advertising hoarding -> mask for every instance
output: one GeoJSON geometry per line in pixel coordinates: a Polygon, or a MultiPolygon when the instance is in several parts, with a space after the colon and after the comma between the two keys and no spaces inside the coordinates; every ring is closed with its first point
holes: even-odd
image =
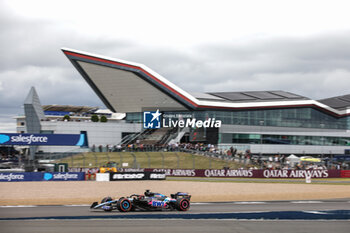
{"type": "Polygon", "coordinates": [[[83,172],[55,172],[51,173],[45,172],[25,172],[21,173],[0,173],[0,182],[12,182],[33,181],[78,181],[85,180],[85,173],[83,172]]]}
{"type": "Polygon", "coordinates": [[[0,133],[0,145],[12,145],[41,146],[84,146],[86,143],[85,134],[29,134],[23,133],[25,134],[11,133],[0,133]]]}

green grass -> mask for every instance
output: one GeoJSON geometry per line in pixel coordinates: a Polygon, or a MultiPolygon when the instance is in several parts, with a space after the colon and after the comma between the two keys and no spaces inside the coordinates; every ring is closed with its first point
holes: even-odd
{"type": "Polygon", "coordinates": [[[174,169],[178,168],[183,169],[210,169],[208,168],[216,169],[221,169],[227,166],[233,169],[240,167],[238,163],[231,161],[227,162],[219,159],[211,159],[207,157],[180,152],[136,152],[114,152],[108,153],[102,152],[96,153],[90,152],[76,155],[59,160],[56,162],[63,163],[68,163],[69,167],[100,167],[110,161],[118,162],[120,167],[122,163],[128,163],[128,168],[170,168],[174,169]],[[134,160],[133,153],[136,157],[136,161],[134,160]]]}

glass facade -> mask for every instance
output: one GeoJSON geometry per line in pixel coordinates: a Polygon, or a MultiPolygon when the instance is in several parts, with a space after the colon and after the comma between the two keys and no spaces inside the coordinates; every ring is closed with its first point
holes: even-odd
{"type": "MultiPolygon", "coordinates": [[[[214,118],[217,120],[221,120],[223,124],[236,125],[244,125],[267,126],[287,127],[310,128],[335,129],[350,129],[350,117],[337,118],[312,108],[286,108],[284,109],[251,110],[239,111],[204,111],[182,112],[166,112],[162,114],[169,114],[167,115],[181,114],[186,115],[191,114],[197,119],[204,120],[208,118],[214,118]]],[[[142,122],[142,113],[126,113],[126,122],[142,122]]]]}
{"type": "Polygon", "coordinates": [[[291,135],[280,135],[246,134],[222,133],[219,136],[219,143],[224,143],[247,144],[278,144],[301,145],[314,145],[335,146],[350,146],[350,137],[340,137],[318,136],[291,135]]]}
{"type": "Polygon", "coordinates": [[[313,128],[336,129],[350,129],[350,117],[337,118],[311,108],[288,108],[286,109],[256,110],[244,111],[202,111],[194,112],[196,118],[200,119],[204,119],[208,117],[217,119],[222,121],[223,124],[240,125],[272,126],[283,127],[313,128]]]}
{"type": "Polygon", "coordinates": [[[126,113],[126,122],[129,123],[142,123],[142,120],[143,114],[138,112],[136,113],[126,113]]]}

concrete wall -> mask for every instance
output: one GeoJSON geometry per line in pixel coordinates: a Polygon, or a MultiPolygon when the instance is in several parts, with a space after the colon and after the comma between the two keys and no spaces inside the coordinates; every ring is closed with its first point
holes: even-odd
{"type": "MultiPolygon", "coordinates": [[[[121,141],[122,137],[122,132],[140,132],[142,125],[140,124],[135,124],[125,123],[125,121],[111,122],[102,123],[100,122],[77,122],[51,121],[41,121],[42,130],[50,130],[57,134],[79,134],[83,131],[87,131],[89,146],[95,145],[97,147],[100,145],[104,146],[109,145],[116,145],[121,141]]],[[[79,147],[53,146],[41,146],[37,149],[46,152],[65,152],[74,150],[79,149],[79,147]]]]}

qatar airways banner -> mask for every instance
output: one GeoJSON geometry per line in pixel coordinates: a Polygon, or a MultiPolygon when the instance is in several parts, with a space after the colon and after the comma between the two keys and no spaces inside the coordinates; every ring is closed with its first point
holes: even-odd
{"type": "Polygon", "coordinates": [[[85,141],[85,134],[27,134],[5,133],[0,133],[0,145],[38,145],[47,146],[51,145],[60,146],[84,146],[86,142],[85,141]]]}
{"type": "Polygon", "coordinates": [[[304,178],[308,177],[315,178],[337,178],[341,177],[341,170],[242,170],[214,169],[137,169],[142,171],[163,172],[167,175],[165,176],[182,177],[223,177],[252,178],[304,178]]]}

